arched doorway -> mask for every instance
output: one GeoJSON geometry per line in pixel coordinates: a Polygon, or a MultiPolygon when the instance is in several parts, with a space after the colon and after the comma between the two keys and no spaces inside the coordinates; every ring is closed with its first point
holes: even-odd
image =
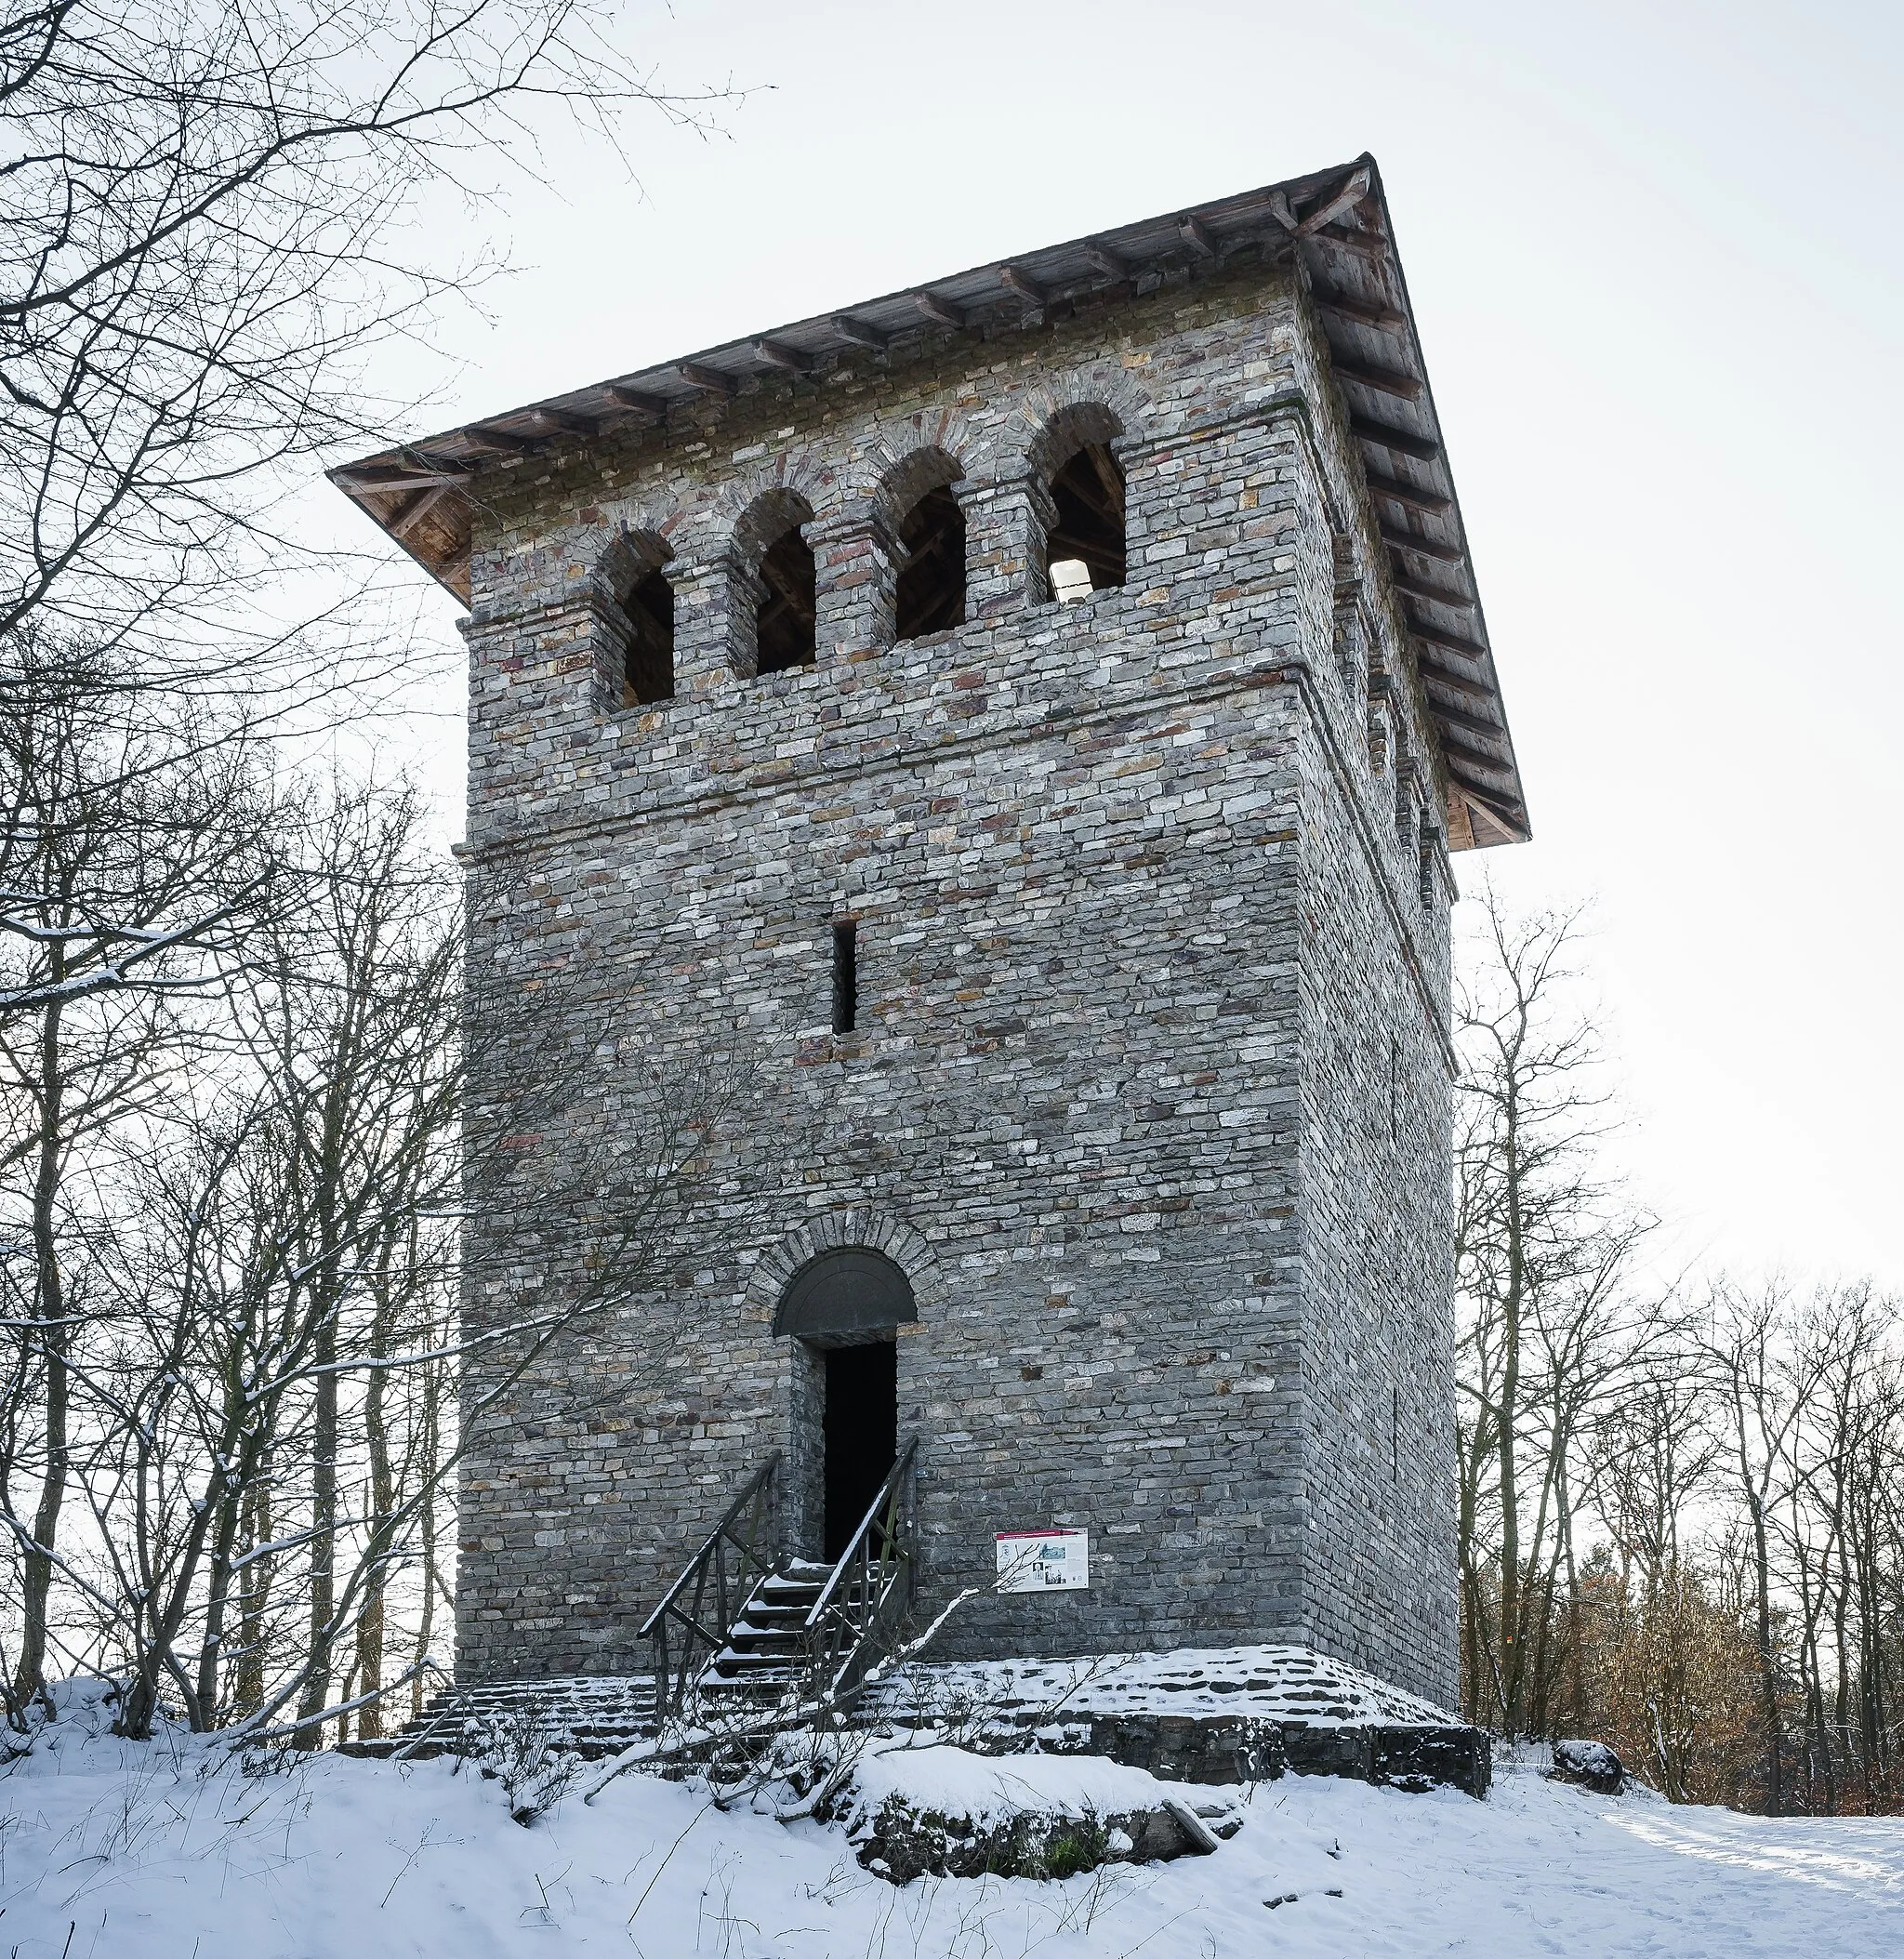
{"type": "Polygon", "coordinates": [[[808,1536],[829,1563],[840,1557],[893,1465],[897,1452],[897,1327],[918,1319],[911,1286],[898,1264],[871,1248],[853,1246],[825,1251],[796,1271],[781,1296],[774,1330],[799,1342],[803,1358],[801,1441],[808,1459],[801,1467],[808,1536]]]}

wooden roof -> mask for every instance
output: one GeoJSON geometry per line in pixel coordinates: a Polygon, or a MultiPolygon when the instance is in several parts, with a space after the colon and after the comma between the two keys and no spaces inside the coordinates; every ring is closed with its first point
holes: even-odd
{"type": "Polygon", "coordinates": [[[471,478],[507,457],[575,443],[615,427],[661,425],[676,406],[734,397],[753,377],[809,373],[929,330],[1006,324],[1084,296],[1133,297],[1144,275],[1201,262],[1213,266],[1243,247],[1294,250],[1318,310],[1432,714],[1450,782],[1448,842],[1453,849],[1525,841],[1531,831],[1453,483],[1375,161],[1367,153],[1351,164],[1000,260],[492,417],[337,468],[329,477],[432,576],[468,604],[471,478]]]}

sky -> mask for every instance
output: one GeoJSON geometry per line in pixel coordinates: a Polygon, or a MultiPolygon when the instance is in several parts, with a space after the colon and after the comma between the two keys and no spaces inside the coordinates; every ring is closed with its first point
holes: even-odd
{"type": "MultiPolygon", "coordinates": [[[[1519,907],[1592,903],[1588,959],[1632,1117],[1616,1152],[1637,1197],[1667,1218],[1673,1256],[1746,1277],[1858,1278],[1904,1291],[1904,896],[1898,868],[1904,672],[1888,576],[1903,519],[1900,201],[1904,8],[1861,6],[1211,4],[769,5],[684,0],[673,9],[633,7],[623,29],[674,88],[732,83],[745,91],[705,137],[639,113],[622,126],[627,163],[581,136],[550,137],[542,190],[516,188],[503,206],[432,213],[468,258],[513,265],[414,359],[436,403],[398,433],[420,433],[1029,248],[1373,153],[1380,165],[1458,489],[1535,827],[1532,843],[1456,859],[1470,892],[1488,877],[1519,907]]],[[[456,753],[453,668],[427,746],[446,781],[456,753]]]]}

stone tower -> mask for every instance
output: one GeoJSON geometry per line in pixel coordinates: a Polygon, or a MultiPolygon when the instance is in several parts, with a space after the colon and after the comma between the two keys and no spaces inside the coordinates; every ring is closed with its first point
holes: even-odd
{"type": "MultiPolygon", "coordinates": [[[[1356,164],[996,263],[469,426],[337,471],[338,483],[469,608],[469,863],[512,901],[477,911],[471,959],[614,991],[626,1022],[687,1050],[746,1052],[760,1113],[719,1141],[720,1234],[672,1249],[673,1278],[557,1352],[511,1395],[509,1424],[475,1448],[464,1478],[458,1662],[467,1678],[640,1670],[635,1630],[684,1556],[768,1452],[783,1452],[778,1529],[787,1549],[819,1557],[906,1437],[915,1437],[922,1604],[990,1575],[999,1532],[1088,1529],[1090,1587],[982,1597],[948,1626],[945,1652],[1048,1654],[1298,1641],[1446,1703],[1456,1687],[1448,1005],[1450,853],[1525,839],[1527,821],[1461,524],[1375,165],[1356,164]]],[[[619,1049],[566,1120],[614,1124],[619,1049]]]]}

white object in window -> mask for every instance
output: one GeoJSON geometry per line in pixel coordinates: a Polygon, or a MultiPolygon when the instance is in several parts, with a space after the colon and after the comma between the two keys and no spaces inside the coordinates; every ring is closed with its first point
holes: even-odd
{"type": "Polygon", "coordinates": [[[1091,593],[1092,587],[1090,572],[1083,560],[1067,559],[1053,561],[1050,567],[1050,579],[1054,598],[1061,603],[1073,603],[1091,593]]]}

